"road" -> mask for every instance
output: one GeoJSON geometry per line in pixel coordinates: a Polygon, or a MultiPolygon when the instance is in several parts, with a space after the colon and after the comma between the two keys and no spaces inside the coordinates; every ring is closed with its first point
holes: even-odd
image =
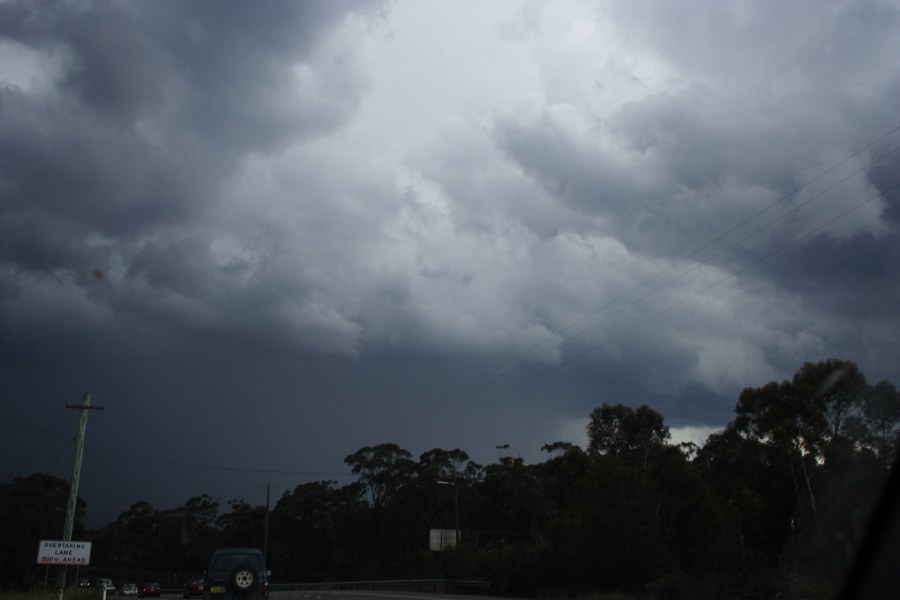
{"type": "Polygon", "coordinates": [[[288,592],[274,592],[270,593],[271,600],[360,600],[365,599],[384,600],[502,600],[495,597],[473,596],[466,595],[408,592],[376,591],[290,591],[288,592]]]}
{"type": "MultiPolygon", "coordinates": [[[[502,598],[481,596],[450,594],[380,591],[351,591],[286,591],[270,592],[270,600],[362,600],[366,599],[379,600],[503,600],[502,598]]],[[[161,600],[180,600],[182,596],[171,594],[163,594],[161,600]]]]}

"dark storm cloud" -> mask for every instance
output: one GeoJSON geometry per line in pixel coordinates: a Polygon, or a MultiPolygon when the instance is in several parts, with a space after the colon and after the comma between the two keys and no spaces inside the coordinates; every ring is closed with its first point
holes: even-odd
{"type": "MultiPolygon", "coordinates": [[[[726,68],[716,57],[718,32],[693,37],[685,44],[710,43],[702,59],[683,58],[683,47],[662,55],[689,63],[682,80],[669,90],[627,103],[614,112],[593,118],[560,106],[545,108],[535,119],[500,121],[494,135],[508,157],[560,202],[585,216],[577,230],[607,232],[634,252],[662,259],[662,265],[701,266],[699,272],[719,271],[700,287],[674,286],[652,297],[656,312],[733,273],[740,273],[732,291],[712,290],[696,301],[717,311],[715,296],[730,298],[728,316],[702,308],[683,310],[649,324],[654,334],[632,348],[627,339],[615,344],[616,354],[595,361],[616,365],[616,373],[593,384],[604,401],[649,402],[676,424],[718,424],[728,421],[738,389],[788,375],[800,362],[836,354],[858,356],[876,379],[897,371],[891,364],[893,341],[879,332],[896,329],[889,300],[897,297],[898,240],[885,224],[893,212],[892,193],[784,252],[766,259],[772,252],[877,193],[871,183],[883,190],[897,182],[897,169],[882,162],[867,168],[866,164],[891,148],[880,144],[849,163],[839,176],[861,168],[862,173],[829,195],[813,198],[841,177],[833,176],[793,197],[788,194],[900,122],[900,115],[890,93],[854,94],[849,79],[868,86],[872,56],[889,54],[884,43],[895,36],[885,33],[880,41],[848,42],[871,34],[865,23],[837,40],[842,45],[841,70],[848,79],[839,85],[820,70],[808,75],[799,70],[778,89],[766,84],[766,53],[740,55],[726,68]],[[781,199],[780,206],[706,248],[685,263],[675,262],[781,199]],[[640,371],[628,376],[630,365],[653,365],[669,385],[657,392],[640,371]],[[643,353],[661,344],[680,353],[651,360],[643,353]],[[728,82],[728,78],[759,75],[758,88],[728,82]],[[758,228],[763,230],[734,248],[730,247],[758,228]],[[697,72],[698,63],[714,72],[697,72]]],[[[669,35],[678,29],[650,20],[669,35]]],[[[897,71],[881,67],[889,83],[897,71]]],[[[834,32],[820,31],[822,45],[834,32]]],[[[896,22],[896,10],[880,16],[896,22]]]]}
{"type": "MultiPolygon", "coordinates": [[[[218,193],[214,179],[231,169],[233,159],[251,150],[268,151],[288,141],[328,131],[346,121],[366,84],[347,59],[347,68],[316,64],[309,58],[328,28],[359,7],[356,3],[276,3],[262,9],[235,2],[134,4],[48,2],[44,3],[5,3],[0,9],[0,35],[36,51],[61,58],[61,71],[51,90],[32,94],[7,84],[0,91],[4,212],[19,222],[6,236],[30,238],[29,244],[40,244],[55,218],[69,223],[75,236],[83,238],[93,233],[128,239],[177,222],[190,221],[198,207],[210,203],[218,193]],[[297,69],[305,70],[309,91],[298,82],[297,69]]],[[[65,265],[81,271],[86,264],[65,265]]],[[[18,254],[12,260],[30,260],[18,254]]],[[[375,11],[371,2],[363,10],[375,11]]]]}
{"type": "MultiPolygon", "coordinates": [[[[221,178],[234,169],[237,158],[250,152],[270,152],[289,142],[329,131],[347,122],[367,85],[350,48],[325,43],[329,30],[355,11],[367,19],[377,14],[378,4],[350,2],[284,2],[255,8],[239,2],[127,4],[51,2],[0,5],[0,36],[37,54],[39,66],[55,76],[44,88],[25,89],[9,84],[0,87],[0,191],[3,207],[1,258],[16,269],[47,274],[68,272],[86,291],[125,312],[151,313],[150,301],[169,315],[172,301],[184,306],[205,295],[214,272],[209,233],[192,230],[216,204],[221,191],[221,178]],[[93,279],[96,272],[118,279],[119,285],[105,287],[93,279]]],[[[222,267],[221,277],[232,276],[239,260],[222,267]]],[[[21,286],[8,277],[3,286],[21,286]]]]}
{"type": "Polygon", "coordinates": [[[194,193],[203,187],[190,182],[193,175],[202,180],[208,165],[193,152],[183,153],[176,159],[129,132],[80,112],[78,104],[66,106],[53,99],[34,98],[14,88],[7,87],[0,90],[2,139],[3,174],[6,185],[3,192],[5,210],[26,219],[59,218],[72,224],[74,234],[82,236],[94,233],[130,236],[145,228],[170,224],[190,214],[194,193]]]}
{"type": "MultiPolygon", "coordinates": [[[[17,422],[52,423],[62,406],[89,390],[109,409],[91,423],[85,495],[90,505],[104,504],[101,525],[140,497],[170,505],[202,492],[253,499],[272,470],[292,471],[282,485],[346,470],[341,458],[365,444],[395,441],[417,453],[436,446],[462,448],[484,463],[495,458],[500,443],[534,461],[543,443],[583,438],[583,420],[600,402],[649,403],[676,426],[714,427],[728,422],[739,389],[790,375],[803,361],[838,356],[859,360],[879,377],[896,373],[893,314],[897,249],[896,160],[866,165],[898,142],[894,136],[687,260],[677,260],[790,192],[898,124],[897,7],[890,3],[830,7],[773,3],[760,5],[552,3],[391,3],[319,2],[1,3],[0,12],[0,265],[0,366],[11,396],[30,399],[17,422]],[[880,189],[886,195],[768,261],[748,266],[880,189]],[[855,168],[861,174],[820,198],[814,196],[855,168]],[[244,472],[189,467],[189,463],[258,469],[244,472]],[[739,246],[728,247],[758,226],[779,219],[739,246]]],[[[21,457],[40,432],[25,430],[2,440],[3,456],[21,457]]],[[[39,469],[65,453],[62,439],[30,465],[39,469]]]]}
{"type": "Polygon", "coordinates": [[[202,137],[203,141],[266,149],[282,140],[326,130],[342,122],[346,115],[337,111],[348,109],[360,91],[352,86],[338,86],[333,100],[348,100],[329,103],[324,114],[310,114],[302,104],[311,98],[295,98],[293,68],[302,66],[326,31],[352,11],[377,12],[378,4],[351,1],[333,2],[284,2],[258,7],[238,2],[157,2],[150,4],[121,5],[101,2],[82,4],[61,1],[41,3],[10,3],[3,5],[1,33],[7,38],[43,50],[62,52],[65,66],[58,83],[59,90],[99,118],[130,125],[151,115],[166,115],[173,126],[202,137]]]}
{"type": "MultiPolygon", "coordinates": [[[[867,352],[857,330],[866,314],[884,327],[889,312],[877,299],[896,297],[897,240],[888,223],[893,220],[895,191],[821,228],[829,220],[897,183],[896,159],[869,164],[898,144],[896,135],[870,148],[807,189],[800,187],[900,123],[895,91],[898,74],[895,60],[900,9],[892,3],[862,3],[844,6],[828,17],[797,5],[754,4],[690,7],[638,2],[615,7],[613,19],[629,33],[630,51],[643,48],[658,62],[656,90],[601,113],[575,108],[578,100],[547,106],[531,117],[500,120],[495,129],[496,143],[544,189],[584,217],[580,230],[609,233],[632,251],[700,272],[718,270],[718,279],[734,272],[746,296],[732,298],[734,314],[750,313],[772,293],[783,294],[784,319],[767,314],[761,321],[784,332],[782,341],[758,339],[745,350],[765,343],[766,361],[779,372],[798,358],[790,344],[811,353],[814,339],[837,341],[850,352],[870,356],[886,350],[867,352]],[[815,234],[777,256],[772,253],[811,231],[815,234]],[[838,180],[856,171],[860,174],[837,186],[838,180]],[[748,220],[723,238],[719,235],[748,220]],[[776,209],[757,214],[777,202],[776,209]],[[764,292],[760,284],[776,286],[764,292]]],[[[701,313],[684,325],[663,325],[660,338],[678,330],[708,342],[690,350],[698,366],[750,332],[735,329],[729,341],[725,322],[712,325],[701,313]]],[[[678,285],[659,295],[660,308],[691,292],[678,285]]],[[[683,373],[686,366],[663,360],[663,373],[683,373]]],[[[749,356],[736,352],[732,358],[750,364],[749,356]]],[[[891,367],[882,359],[876,369],[886,373],[891,367]]],[[[728,362],[709,359],[723,370],[728,362]]]]}
{"type": "MultiPolygon", "coordinates": [[[[886,160],[878,162],[869,173],[869,178],[872,184],[884,198],[885,208],[883,214],[884,218],[892,222],[895,226],[900,224],[900,188],[897,187],[898,181],[897,175],[900,171],[900,154],[894,153],[886,160]]],[[[886,144],[885,153],[889,151],[886,144]]]]}
{"type": "Polygon", "coordinates": [[[670,256],[688,249],[700,230],[712,237],[742,218],[793,191],[805,181],[895,125],[900,119],[896,101],[897,64],[889,58],[896,53],[900,11],[892,3],[864,2],[839,7],[829,16],[801,3],[784,4],[669,6],[650,1],[613,7],[612,19],[629,34],[629,48],[649,50],[668,79],[653,82],[659,91],[628,101],[610,112],[577,111],[565,103],[547,107],[533,120],[501,120],[496,131],[499,145],[549,192],[587,215],[603,217],[622,240],[634,248],[670,256]]]}
{"type": "MultiPolygon", "coordinates": [[[[683,255],[697,240],[698,230],[712,237],[778,200],[785,202],[780,215],[806,198],[790,197],[805,183],[838,161],[853,153],[861,145],[887,131],[855,131],[852,143],[847,141],[841,125],[849,131],[849,123],[839,121],[830,129],[817,122],[805,128],[778,107],[762,105],[746,111],[757,115],[752,119],[737,118],[735,108],[713,91],[693,86],[681,92],[654,96],[624,106],[609,122],[609,128],[589,129],[594,124],[583,120],[570,127],[550,111],[531,123],[500,122],[496,133],[499,145],[552,195],[590,217],[600,217],[617,236],[634,248],[667,256],[683,255]],[[770,112],[770,116],[759,115],[761,108],[770,112]]],[[[875,159],[878,148],[862,156],[861,160],[875,159]]],[[[860,107],[860,113],[865,115],[869,107],[860,107]]]]}
{"type": "MultiPolygon", "coordinates": [[[[227,396],[205,369],[220,368],[215,358],[203,359],[216,345],[186,343],[196,336],[250,349],[267,319],[256,309],[271,305],[278,288],[237,290],[253,257],[214,255],[219,210],[223,179],[235,170],[242,156],[278,151],[294,141],[331,132],[349,120],[369,84],[351,44],[329,36],[349,17],[379,18],[379,2],[276,2],[263,7],[239,2],[153,3],[11,2],[0,4],[0,39],[10,61],[25,57],[31,70],[0,85],[0,295],[4,367],[33,401],[19,419],[43,423],[63,402],[74,402],[87,388],[116,415],[99,434],[136,454],[173,457],[164,448],[174,442],[170,432],[157,438],[159,422],[196,422],[202,401],[227,396]],[[159,402],[161,395],[178,398],[174,407],[159,402]],[[256,330],[249,341],[239,336],[256,330]],[[119,430],[133,433],[113,439],[119,430]]],[[[252,381],[261,374],[252,367],[234,370],[252,381]]],[[[201,459],[241,462],[235,457],[196,455],[201,459]]],[[[239,352],[230,356],[231,369],[247,359],[239,352]]],[[[261,343],[254,352],[271,350],[271,343],[261,343]]],[[[274,348],[284,350],[276,335],[274,348]]]]}
{"type": "MultiPolygon", "coordinates": [[[[827,194],[837,197],[840,212],[822,213],[817,223],[824,223],[869,201],[881,205],[880,216],[887,223],[894,223],[889,230],[872,232],[861,231],[853,235],[818,232],[810,226],[805,230],[812,233],[799,243],[785,248],[786,260],[772,260],[760,264],[747,273],[747,277],[757,277],[774,282],[781,288],[804,295],[812,305],[819,306],[830,314],[847,317],[851,319],[863,317],[883,318],[892,312],[889,299],[895,297],[900,290],[900,281],[890,275],[900,269],[900,242],[896,228],[900,190],[900,156],[897,152],[889,153],[892,145],[897,146],[896,138],[891,137],[892,144],[879,144],[872,154],[888,155],[866,171],[867,188],[856,193],[838,187],[827,194]]],[[[748,264],[755,261],[761,249],[737,248],[735,265],[748,264]]],[[[773,238],[768,248],[781,248],[790,238],[773,238]]]]}
{"type": "Polygon", "coordinates": [[[583,128],[591,126],[565,108],[546,110],[534,122],[498,121],[495,133],[498,145],[514,160],[539,181],[546,192],[566,205],[571,206],[588,215],[599,215],[620,220],[633,210],[633,198],[645,192],[645,183],[638,180],[627,166],[623,169],[616,154],[603,149],[594,144],[593,136],[583,128]],[[567,127],[567,117],[573,117],[575,127],[567,127]]]}

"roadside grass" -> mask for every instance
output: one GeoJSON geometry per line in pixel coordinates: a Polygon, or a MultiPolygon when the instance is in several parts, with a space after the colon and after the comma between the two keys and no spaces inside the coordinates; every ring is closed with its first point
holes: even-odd
{"type": "MultiPolygon", "coordinates": [[[[59,600],[59,590],[51,587],[43,590],[28,592],[0,592],[0,600],[59,600]]],[[[101,595],[99,591],[95,590],[71,588],[64,591],[63,600],[101,600],[101,595]]]]}

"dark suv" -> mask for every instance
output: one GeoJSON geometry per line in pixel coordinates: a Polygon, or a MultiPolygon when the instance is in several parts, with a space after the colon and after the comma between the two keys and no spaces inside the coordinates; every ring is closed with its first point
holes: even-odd
{"type": "Polygon", "coordinates": [[[205,575],[204,600],[268,600],[268,578],[270,574],[266,567],[265,558],[261,550],[252,548],[225,548],[216,550],[211,558],[205,575]]]}

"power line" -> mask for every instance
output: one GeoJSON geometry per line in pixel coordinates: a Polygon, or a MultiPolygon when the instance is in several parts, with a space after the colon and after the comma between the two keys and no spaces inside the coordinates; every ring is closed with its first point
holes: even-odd
{"type": "Polygon", "coordinates": [[[347,477],[353,474],[349,472],[339,472],[288,470],[245,467],[185,462],[171,459],[163,459],[124,453],[89,447],[85,449],[92,454],[94,459],[118,462],[141,464],[149,466],[156,466],[175,467],[191,469],[266,474],[281,475],[324,476],[347,477]],[[99,454],[105,456],[95,456],[99,454]]]}
{"type": "MultiPolygon", "coordinates": [[[[705,249],[776,206],[784,202],[826,175],[887,138],[894,133],[900,130],[899,125],[827,169],[769,205],[746,218],[720,235],[683,257],[680,261],[684,261],[705,249]]],[[[861,169],[854,172],[851,176],[855,175],[869,168],[897,150],[895,149],[879,157],[861,169]]]]}
{"type": "Polygon", "coordinates": [[[52,474],[55,468],[57,463],[63,455],[75,442],[75,437],[70,437],[68,441],[46,465],[44,472],[52,474]]]}
{"type": "Polygon", "coordinates": [[[406,439],[414,438],[440,425],[444,425],[474,411],[559,370],[592,353],[602,347],[630,333],[667,314],[757,265],[793,246],[853,212],[880,198],[885,194],[900,188],[900,182],[884,191],[846,210],[797,238],[792,240],[725,277],[669,306],[637,324],[603,340],[599,343],[556,365],[478,403],[459,413],[445,419],[440,423],[432,424],[406,439]]]}
{"type": "MultiPolygon", "coordinates": [[[[551,341],[559,339],[561,334],[571,330],[673,269],[680,263],[687,260],[798,193],[813,183],[899,130],[897,126],[782,197],[732,227],[610,301],[572,323],[553,335],[479,376],[469,381],[455,390],[426,406],[416,410],[383,432],[383,436],[422,421],[455,404],[459,403],[477,392],[522,368],[517,363],[524,358],[537,359],[554,350],[555,346],[537,354],[532,353],[551,341]],[[495,376],[498,372],[510,366],[513,368],[495,376]]],[[[655,294],[751,238],[828,193],[842,184],[857,176],[898,151],[900,147],[895,147],[795,206],[786,212],[753,231],[642,296],[629,302],[603,318],[575,331],[573,335],[563,336],[561,342],[569,342],[582,334],[620,314],[637,303],[655,294]]]]}
{"type": "Polygon", "coordinates": [[[0,418],[0,425],[4,425],[8,427],[22,431],[30,431],[42,433],[55,437],[71,437],[69,435],[57,433],[61,427],[57,427],[55,431],[48,429],[28,424],[10,420],[8,419],[0,418]]]}
{"type": "MultiPolygon", "coordinates": [[[[652,290],[622,306],[616,311],[578,331],[573,335],[563,339],[565,341],[571,341],[583,333],[634,306],[639,302],[657,293],[687,275],[709,264],[715,259],[779,222],[842,184],[881,160],[900,150],[898,146],[877,159],[868,165],[838,181],[764,225],[757,228],[731,244],[687,269],[658,287],[652,290]]],[[[871,202],[881,196],[877,196],[863,204],[871,202]]],[[[546,351],[534,357],[538,358],[544,355],[546,351]]]]}
{"type": "MultiPolygon", "coordinates": [[[[343,477],[353,475],[348,472],[310,471],[296,470],[281,470],[196,463],[118,452],[90,446],[86,446],[85,450],[93,455],[95,459],[117,462],[140,464],[151,466],[167,466],[203,470],[212,470],[270,474],[316,476],[328,476],[343,477]]],[[[58,452],[50,462],[46,470],[55,465],[64,452],[75,442],[73,437],[53,431],[5,419],[0,419],[0,424],[24,431],[33,431],[42,432],[49,436],[68,438],[67,444],[62,448],[58,452]]]]}
{"type": "Polygon", "coordinates": [[[27,466],[43,449],[49,441],[50,437],[56,435],[71,415],[72,414],[62,408],[51,424],[49,429],[43,430],[43,434],[21,460],[10,476],[11,477],[15,474],[22,474],[27,466]],[[55,430],[54,427],[62,417],[63,420],[55,430]]]}
{"type": "MultiPolygon", "coordinates": [[[[69,434],[61,433],[61,429],[68,424],[71,419],[72,414],[63,409],[62,412],[67,414],[64,419],[55,429],[49,429],[5,419],[0,419],[0,425],[21,431],[43,433],[42,437],[48,444],[50,438],[59,438],[67,440],[66,445],[59,449],[55,455],[48,461],[45,464],[44,472],[52,472],[63,453],[74,443],[75,438],[69,434]]],[[[36,453],[30,456],[26,456],[24,460],[25,464],[20,465],[16,472],[22,473],[25,467],[33,458],[37,458],[36,453]]]]}

